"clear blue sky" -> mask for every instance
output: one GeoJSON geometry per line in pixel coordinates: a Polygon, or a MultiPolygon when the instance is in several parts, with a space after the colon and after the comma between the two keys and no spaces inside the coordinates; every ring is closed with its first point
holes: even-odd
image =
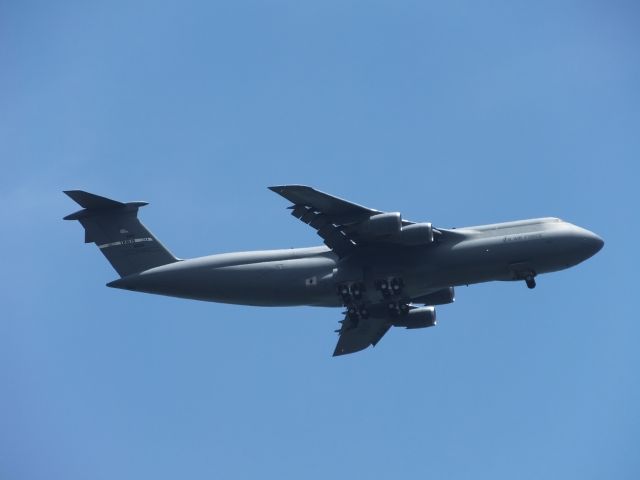
{"type": "Polygon", "coordinates": [[[0,2],[0,215],[3,258],[0,279],[0,476],[2,480],[339,478],[640,479],[640,321],[637,304],[640,119],[640,12],[636,2],[229,1],[0,2]],[[211,304],[105,289],[103,285],[118,277],[93,245],[84,245],[82,227],[60,219],[76,208],[60,191],[78,187],[117,199],[151,201],[140,213],[144,222],[179,257],[229,251],[319,244],[314,232],[288,215],[285,202],[265,187],[285,183],[305,183],[377,209],[402,211],[405,217],[449,227],[555,215],[595,231],[607,241],[603,251],[575,269],[539,278],[536,291],[519,284],[497,283],[458,289],[456,304],[439,308],[439,325],[431,330],[392,330],[376,348],[352,356],[331,358],[340,310],[304,308],[271,309],[211,304]]]}

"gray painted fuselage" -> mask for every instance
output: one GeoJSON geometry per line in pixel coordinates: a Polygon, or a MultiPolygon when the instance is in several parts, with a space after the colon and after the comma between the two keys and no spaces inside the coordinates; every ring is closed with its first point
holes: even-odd
{"type": "Polygon", "coordinates": [[[528,275],[539,275],[571,267],[594,255],[603,246],[603,241],[592,232],[555,218],[536,219],[447,230],[441,228],[435,242],[422,246],[376,246],[359,248],[356,253],[341,259],[327,247],[321,247],[219,254],[175,262],[122,278],[107,285],[114,287],[191,299],[226,303],[265,306],[292,306],[301,305],[335,307],[343,305],[342,300],[336,292],[336,286],[342,282],[364,282],[366,300],[374,301],[376,292],[374,282],[379,278],[400,277],[405,281],[404,294],[409,301],[419,301],[420,297],[447,287],[472,284],[497,280],[522,280],[528,275]]]}

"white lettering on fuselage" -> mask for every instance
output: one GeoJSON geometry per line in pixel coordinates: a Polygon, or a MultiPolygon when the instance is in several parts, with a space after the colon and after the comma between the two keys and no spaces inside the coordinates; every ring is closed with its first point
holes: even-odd
{"type": "Polygon", "coordinates": [[[530,234],[522,234],[510,235],[503,237],[503,242],[507,243],[508,242],[522,241],[529,240],[538,239],[543,237],[543,233],[534,233],[530,234]]]}
{"type": "Polygon", "coordinates": [[[142,242],[152,242],[153,238],[148,237],[146,238],[127,239],[120,241],[114,242],[106,244],[98,245],[98,248],[102,249],[114,246],[127,245],[131,245],[142,242]]]}

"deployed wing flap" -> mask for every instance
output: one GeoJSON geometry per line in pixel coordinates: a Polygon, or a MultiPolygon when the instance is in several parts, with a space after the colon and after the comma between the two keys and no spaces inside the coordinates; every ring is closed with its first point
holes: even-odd
{"type": "Polygon", "coordinates": [[[391,327],[391,323],[386,318],[378,317],[372,317],[365,319],[361,319],[355,327],[347,317],[343,322],[343,326],[339,332],[340,336],[338,342],[334,351],[333,356],[338,356],[357,352],[365,349],[371,346],[375,346],[391,327]]]}
{"type": "Polygon", "coordinates": [[[293,208],[292,215],[305,223],[309,224],[312,228],[316,229],[318,234],[327,246],[336,252],[339,256],[343,256],[349,253],[355,244],[343,233],[341,229],[332,223],[325,214],[317,213],[305,206],[298,205],[293,208]]]}

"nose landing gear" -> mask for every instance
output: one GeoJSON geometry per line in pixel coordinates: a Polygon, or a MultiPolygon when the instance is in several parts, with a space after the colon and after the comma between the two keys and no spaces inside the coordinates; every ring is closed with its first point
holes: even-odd
{"type": "Polygon", "coordinates": [[[529,289],[534,289],[536,286],[536,280],[535,282],[536,272],[529,261],[521,262],[509,264],[509,269],[512,273],[512,279],[517,281],[524,280],[526,285],[529,289]]]}
{"type": "Polygon", "coordinates": [[[524,279],[528,288],[530,289],[534,289],[536,287],[536,283],[535,276],[533,275],[529,275],[524,278],[524,279]]]}

